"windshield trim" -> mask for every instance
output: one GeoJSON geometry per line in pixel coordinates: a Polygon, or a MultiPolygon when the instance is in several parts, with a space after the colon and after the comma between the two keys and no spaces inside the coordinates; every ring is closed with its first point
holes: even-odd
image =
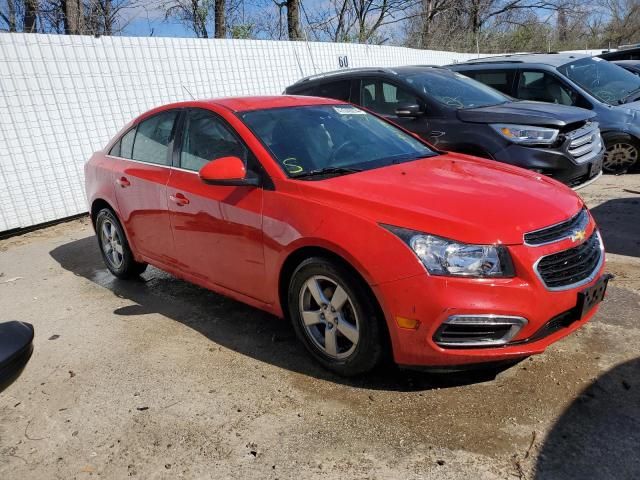
{"type": "MultiPolygon", "coordinates": [[[[371,166],[370,168],[362,169],[361,172],[351,172],[355,174],[398,164],[406,163],[439,156],[445,153],[418,136],[396,124],[390,120],[378,114],[359,105],[346,102],[336,103],[331,102],[326,104],[308,104],[288,106],[280,106],[238,111],[233,112],[234,116],[246,127],[269,155],[271,159],[274,163],[278,171],[282,173],[286,179],[298,181],[321,180],[332,178],[337,175],[318,176],[305,178],[292,176],[284,169],[279,165],[279,161],[268,145],[263,140],[254,130],[253,128],[244,121],[243,115],[247,113],[253,112],[310,107],[321,106],[350,106],[361,110],[383,121],[426,146],[430,150],[429,154],[404,160],[393,161],[380,165],[371,166]]],[[[363,162],[348,166],[348,168],[358,168],[363,162]]],[[[384,157],[375,161],[376,163],[383,160],[387,160],[393,157],[384,157]]]]}

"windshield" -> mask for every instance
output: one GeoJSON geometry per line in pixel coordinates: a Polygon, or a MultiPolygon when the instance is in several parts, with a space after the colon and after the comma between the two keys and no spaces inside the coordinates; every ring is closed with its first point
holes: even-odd
{"type": "Polygon", "coordinates": [[[431,74],[423,73],[407,76],[406,80],[416,88],[441,103],[457,109],[474,108],[495,105],[505,103],[512,100],[498,91],[477,81],[458,73],[453,72],[450,74],[431,74]]]}
{"type": "Polygon", "coordinates": [[[280,166],[291,177],[303,177],[318,172],[334,175],[369,169],[435,155],[435,153],[419,140],[384,121],[354,106],[346,105],[325,105],[278,108],[245,112],[240,116],[246,124],[269,149],[280,166]]]}
{"type": "Polygon", "coordinates": [[[561,73],[579,85],[587,91],[603,102],[615,105],[622,103],[629,99],[628,96],[640,88],[640,78],[627,71],[621,67],[601,59],[595,57],[593,58],[584,58],[562,66],[557,68],[561,73]]]}

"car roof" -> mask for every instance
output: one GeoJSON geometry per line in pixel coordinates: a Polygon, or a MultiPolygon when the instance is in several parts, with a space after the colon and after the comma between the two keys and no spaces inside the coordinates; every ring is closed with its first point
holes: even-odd
{"type": "Polygon", "coordinates": [[[332,99],[306,96],[284,95],[272,96],[257,96],[231,97],[197,100],[179,102],[167,104],[157,107],[142,114],[133,121],[134,123],[154,114],[167,110],[178,108],[193,108],[215,106],[219,106],[235,112],[241,112],[274,108],[321,105],[344,104],[348,102],[332,99]]]}
{"type": "Polygon", "coordinates": [[[398,76],[422,73],[428,71],[446,74],[452,74],[446,68],[434,65],[416,65],[412,66],[386,67],[374,67],[354,68],[344,69],[316,74],[302,78],[291,86],[300,86],[309,82],[323,82],[321,81],[337,78],[355,78],[370,74],[382,74],[390,76],[398,76]]]}
{"type": "Polygon", "coordinates": [[[512,54],[481,58],[468,60],[467,62],[451,65],[452,67],[459,66],[463,66],[471,64],[506,64],[532,63],[552,66],[557,67],[564,65],[583,58],[591,58],[590,55],[574,53],[526,53],[524,54],[512,54]]]}

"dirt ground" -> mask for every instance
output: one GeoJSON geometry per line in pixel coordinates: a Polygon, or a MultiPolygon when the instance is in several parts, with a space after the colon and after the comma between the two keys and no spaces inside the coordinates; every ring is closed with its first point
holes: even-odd
{"type": "Polygon", "coordinates": [[[82,219],[0,241],[0,321],[17,319],[33,323],[36,329],[35,352],[22,377],[0,396],[0,479],[144,478],[375,479],[638,479],[640,473],[640,174],[605,178],[581,191],[599,222],[608,251],[608,270],[615,274],[607,298],[595,320],[539,355],[501,372],[454,375],[437,375],[388,369],[365,379],[345,380],[316,367],[297,342],[289,324],[150,268],[141,281],[125,282],[113,279],[103,266],[90,225],[82,219]]]}

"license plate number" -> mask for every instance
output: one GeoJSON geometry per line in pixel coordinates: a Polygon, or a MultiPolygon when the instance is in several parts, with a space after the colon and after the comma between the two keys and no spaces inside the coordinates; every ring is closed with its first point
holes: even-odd
{"type": "Polygon", "coordinates": [[[608,285],[609,275],[603,275],[596,284],[578,293],[578,301],[577,308],[581,318],[585,316],[589,311],[604,299],[605,293],[608,285]]]}

